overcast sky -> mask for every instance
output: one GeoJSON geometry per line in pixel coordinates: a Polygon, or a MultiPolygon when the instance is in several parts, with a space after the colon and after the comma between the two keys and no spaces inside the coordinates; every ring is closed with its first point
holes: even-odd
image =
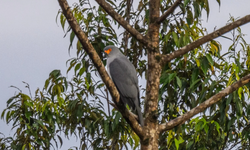
{"type": "MultiPolygon", "coordinates": [[[[6,106],[6,101],[17,92],[17,90],[9,87],[12,85],[19,87],[24,92],[29,92],[23,87],[25,86],[22,81],[29,83],[33,93],[38,88],[42,89],[45,80],[53,69],[60,69],[65,76],[66,72],[66,62],[73,54],[70,56],[68,52],[69,41],[69,37],[63,38],[64,33],[59,23],[58,26],[55,21],[59,6],[57,0],[1,0],[0,3],[0,84],[1,98],[0,113],[6,106]]],[[[221,0],[221,7],[219,7],[215,0],[210,0],[210,12],[208,23],[205,14],[204,17],[204,24],[208,29],[209,32],[213,31],[214,27],[220,28],[226,24],[230,14],[235,17],[243,17],[246,15],[250,14],[250,0],[221,0]]],[[[0,132],[4,133],[6,136],[14,134],[10,131],[11,125],[7,126],[4,120],[0,120],[0,132]]],[[[250,24],[242,25],[242,32],[248,34],[245,39],[250,44],[250,24]]],[[[71,141],[66,142],[62,149],[68,148],[73,145],[71,141]]],[[[219,38],[218,39],[225,48],[227,43],[225,39],[219,38]]],[[[70,0],[69,3],[77,2],[79,0],[70,0]]]]}

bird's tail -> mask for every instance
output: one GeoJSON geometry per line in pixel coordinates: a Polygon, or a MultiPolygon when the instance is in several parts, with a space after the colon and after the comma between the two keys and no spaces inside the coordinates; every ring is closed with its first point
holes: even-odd
{"type": "Polygon", "coordinates": [[[136,109],[138,116],[139,122],[142,127],[144,126],[144,122],[143,117],[140,106],[136,105],[136,109]]]}

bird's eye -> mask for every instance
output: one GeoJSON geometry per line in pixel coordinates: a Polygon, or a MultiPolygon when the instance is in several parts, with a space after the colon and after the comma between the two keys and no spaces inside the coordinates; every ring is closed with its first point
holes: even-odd
{"type": "Polygon", "coordinates": [[[104,51],[106,54],[109,54],[112,50],[110,47],[109,49],[104,51]]]}

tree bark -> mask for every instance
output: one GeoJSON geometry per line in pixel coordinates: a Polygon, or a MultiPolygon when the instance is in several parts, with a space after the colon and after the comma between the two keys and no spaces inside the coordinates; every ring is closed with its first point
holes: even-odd
{"type": "Polygon", "coordinates": [[[158,149],[159,130],[158,129],[159,124],[158,123],[158,102],[159,88],[161,72],[162,68],[161,69],[160,61],[157,59],[160,54],[159,51],[159,29],[160,25],[154,22],[159,18],[160,12],[160,0],[150,0],[149,5],[149,10],[150,20],[148,36],[154,48],[153,50],[149,49],[147,49],[148,55],[148,72],[146,90],[146,97],[144,115],[145,113],[145,132],[147,139],[143,139],[141,142],[141,149],[144,150],[154,150],[158,149]]]}

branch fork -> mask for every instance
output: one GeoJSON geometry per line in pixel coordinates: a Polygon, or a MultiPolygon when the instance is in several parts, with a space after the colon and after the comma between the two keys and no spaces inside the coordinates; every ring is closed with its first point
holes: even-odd
{"type": "MultiPolygon", "coordinates": [[[[68,22],[75,34],[78,38],[82,45],[84,49],[89,56],[99,73],[103,81],[107,87],[112,97],[112,99],[118,111],[120,111],[122,115],[130,125],[134,132],[143,140],[147,139],[147,133],[149,136],[152,132],[147,125],[151,123],[146,117],[146,125],[142,128],[137,121],[136,116],[129,111],[122,103],[119,98],[119,94],[113,82],[110,78],[99,56],[84,32],[83,32],[81,28],[74,17],[66,0],[58,0],[61,7],[62,11],[68,22]]],[[[203,44],[219,36],[228,32],[233,29],[249,22],[250,22],[250,14],[217,30],[201,38],[182,48],[171,53],[166,55],[162,55],[157,52],[153,51],[149,51],[150,55],[151,64],[155,63],[152,68],[156,70],[157,77],[160,76],[160,72],[157,72],[161,70],[160,65],[163,66],[168,62],[189,52],[203,44]],[[157,61],[152,57],[157,56],[157,61]]],[[[233,84],[213,96],[207,100],[183,115],[178,117],[175,119],[163,124],[156,124],[154,132],[156,136],[165,131],[169,130],[182,123],[186,121],[195,115],[203,111],[208,107],[217,102],[223,97],[231,93],[236,90],[240,87],[246,84],[250,81],[250,74],[249,74],[233,84]]],[[[158,41],[158,36],[153,37],[155,41],[154,43],[146,37],[142,35],[127,22],[124,18],[114,11],[114,9],[107,3],[103,0],[96,0],[97,3],[112,17],[121,25],[133,36],[140,42],[144,44],[149,50],[158,49],[156,45],[158,41]]],[[[183,0],[178,0],[159,18],[159,11],[157,15],[153,14],[150,19],[155,19],[154,22],[151,22],[151,30],[157,33],[157,28],[161,22],[165,20],[177,7],[181,2],[183,0]]],[[[150,3],[156,2],[158,8],[160,4],[160,0],[151,0],[150,3]]],[[[151,95],[152,101],[157,108],[157,101],[154,103],[153,99],[158,96],[151,95]]],[[[142,144],[142,148],[147,148],[148,145],[142,144]]],[[[156,8],[151,6],[151,13],[156,8]]],[[[152,83],[156,84],[155,80],[152,77],[152,83]]],[[[158,84],[158,79],[156,79],[156,80],[158,84]]]]}

